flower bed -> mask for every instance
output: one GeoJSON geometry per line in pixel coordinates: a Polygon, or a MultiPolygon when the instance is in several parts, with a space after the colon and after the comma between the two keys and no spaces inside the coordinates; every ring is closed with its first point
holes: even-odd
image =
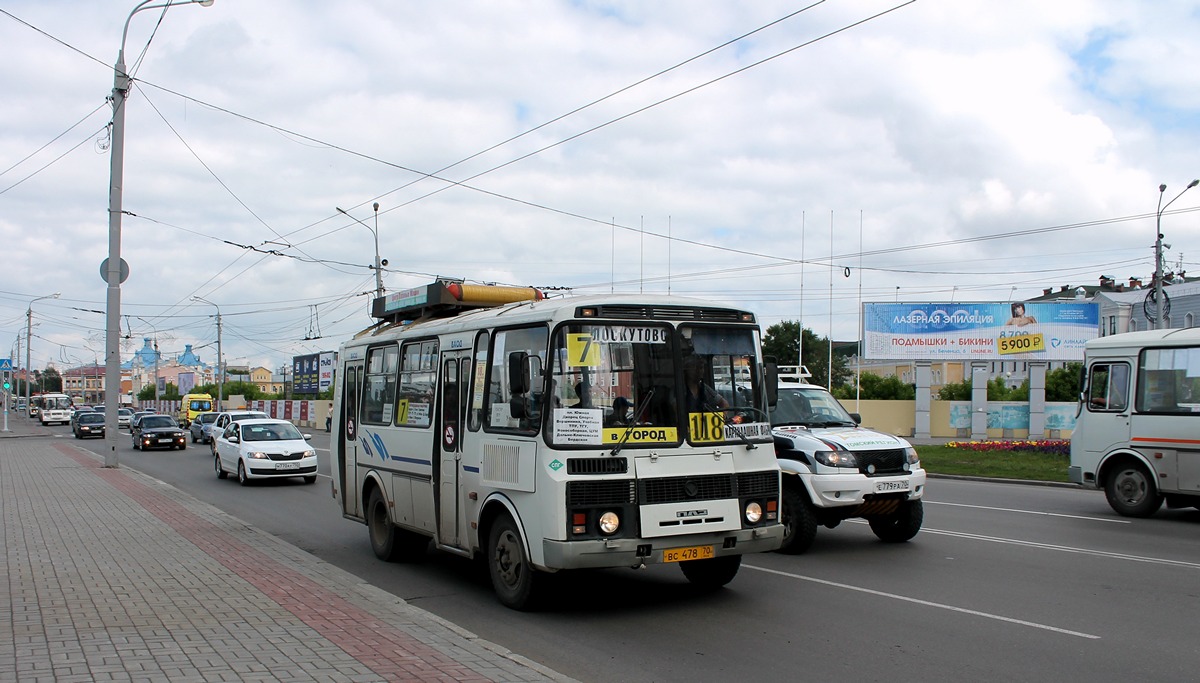
{"type": "Polygon", "coordinates": [[[1058,440],[1044,439],[1042,440],[995,440],[959,442],[947,442],[946,446],[950,448],[982,452],[1000,452],[1027,451],[1068,456],[1070,451],[1070,440],[1058,440]]]}

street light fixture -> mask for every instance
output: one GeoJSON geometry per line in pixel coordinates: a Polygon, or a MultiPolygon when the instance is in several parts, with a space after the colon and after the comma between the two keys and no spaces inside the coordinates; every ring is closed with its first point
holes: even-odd
{"type": "Polygon", "coordinates": [[[29,414],[30,399],[31,398],[30,387],[32,375],[31,368],[31,356],[30,351],[31,347],[32,311],[32,304],[38,301],[48,299],[58,299],[62,293],[56,292],[52,294],[32,299],[27,309],[26,351],[25,374],[25,394],[27,410],[27,414],[29,414]]]}
{"type": "Polygon", "coordinates": [[[199,296],[192,296],[190,300],[200,302],[207,303],[216,307],[217,311],[216,317],[217,331],[217,349],[218,357],[217,361],[218,369],[218,394],[217,411],[220,412],[223,401],[224,367],[222,360],[222,325],[220,309],[218,305],[199,296]]]}
{"type": "Polygon", "coordinates": [[[375,263],[374,267],[376,280],[376,299],[381,298],[384,290],[382,282],[381,269],[383,265],[387,265],[385,261],[381,261],[379,249],[378,220],[378,215],[379,205],[376,201],[373,205],[375,217],[375,227],[373,228],[369,225],[358,219],[339,207],[335,207],[337,211],[345,215],[370,230],[374,236],[375,252],[375,263]]]}
{"type": "Polygon", "coordinates": [[[135,14],[143,10],[169,7],[186,4],[198,4],[205,7],[211,6],[215,0],[171,0],[158,4],[150,4],[154,0],[142,0],[132,10],[124,23],[120,47],[114,70],[114,84],[111,98],[113,110],[110,159],[109,218],[109,244],[108,257],[101,267],[102,276],[107,284],[105,390],[105,467],[118,467],[117,447],[120,382],[120,285],[129,272],[121,257],[121,232],[125,110],[125,103],[131,78],[126,71],[124,52],[130,22],[135,14]]]}
{"type": "Polygon", "coordinates": [[[1161,217],[1168,207],[1188,190],[1200,184],[1200,179],[1194,179],[1178,194],[1164,206],[1162,202],[1163,194],[1167,188],[1167,184],[1160,184],[1159,189],[1158,208],[1156,217],[1155,268],[1154,282],[1155,322],[1156,329],[1165,329],[1163,281],[1162,257],[1163,237],[1161,226],[1161,217]]]}

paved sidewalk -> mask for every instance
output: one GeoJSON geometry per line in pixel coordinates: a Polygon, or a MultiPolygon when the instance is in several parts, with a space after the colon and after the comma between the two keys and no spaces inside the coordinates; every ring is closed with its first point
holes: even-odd
{"type": "Polygon", "coordinates": [[[0,681],[198,681],[566,681],[570,680],[418,608],[174,488],[127,467],[103,468],[103,459],[25,418],[9,413],[9,432],[0,432],[0,542],[0,681]]]}

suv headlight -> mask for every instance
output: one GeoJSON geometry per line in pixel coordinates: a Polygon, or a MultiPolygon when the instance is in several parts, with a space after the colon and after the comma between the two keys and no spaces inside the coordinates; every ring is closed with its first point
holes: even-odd
{"type": "Polygon", "coordinates": [[[912,465],[919,465],[920,463],[919,456],[915,448],[910,446],[905,449],[906,459],[907,464],[912,465]]]}
{"type": "Polygon", "coordinates": [[[818,463],[826,466],[838,468],[858,468],[857,458],[852,452],[841,450],[834,451],[815,451],[814,456],[818,463]]]}

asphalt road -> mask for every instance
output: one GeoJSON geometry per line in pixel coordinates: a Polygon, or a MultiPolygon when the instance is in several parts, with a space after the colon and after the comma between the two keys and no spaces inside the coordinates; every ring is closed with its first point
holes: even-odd
{"type": "MultiPolygon", "coordinates": [[[[299,478],[246,487],[216,478],[207,446],[191,445],[184,451],[133,451],[126,436],[120,441],[119,462],[163,480],[435,614],[565,674],[584,681],[873,680],[1195,681],[1200,660],[1191,628],[1200,584],[1200,511],[1165,509],[1149,520],[1129,520],[1113,514],[1101,493],[1069,488],[936,479],[929,483],[924,529],[911,543],[880,544],[864,523],[846,522],[834,530],[821,529],[813,549],[803,557],[772,554],[748,556],[735,582],[715,593],[697,593],[674,567],[583,572],[560,578],[551,610],[532,614],[514,612],[497,604],[484,571],[474,562],[434,553],[418,564],[382,564],[370,551],[365,526],[341,518],[329,493],[327,435],[312,431],[322,462],[318,484],[305,486],[299,478]]],[[[89,441],[86,445],[100,451],[103,442],[89,441]]]]}

